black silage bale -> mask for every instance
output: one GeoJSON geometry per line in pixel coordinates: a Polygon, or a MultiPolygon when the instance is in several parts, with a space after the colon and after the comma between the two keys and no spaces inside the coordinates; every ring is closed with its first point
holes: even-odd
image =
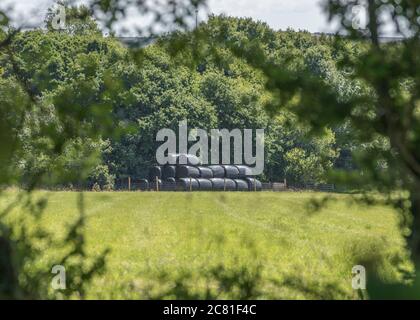
{"type": "Polygon", "coordinates": [[[174,165],[164,165],[162,169],[162,177],[165,181],[166,180],[170,178],[175,178],[176,176],[176,166],[174,165]]]}
{"type": "Polygon", "coordinates": [[[154,180],[149,182],[150,191],[151,190],[158,191],[162,189],[162,180],[160,179],[158,179],[158,183],[156,186],[156,181],[154,178],[154,180]]]}
{"type": "Polygon", "coordinates": [[[200,166],[196,167],[199,169],[200,173],[200,177],[206,179],[208,179],[213,178],[213,174],[212,170],[208,167],[200,166]]]}
{"type": "Polygon", "coordinates": [[[249,191],[261,191],[262,189],[262,185],[260,181],[254,178],[246,178],[246,180],[248,184],[249,191]]]}
{"type": "Polygon", "coordinates": [[[232,165],[223,165],[223,166],[225,170],[225,177],[228,178],[234,179],[239,177],[239,172],[238,168],[232,165]]]}
{"type": "Polygon", "coordinates": [[[248,183],[247,181],[240,179],[234,179],[234,180],[236,184],[236,190],[239,191],[247,191],[249,190],[248,183]]]}
{"type": "Polygon", "coordinates": [[[224,189],[224,179],[222,178],[211,178],[213,179],[208,179],[211,181],[212,185],[212,189],[215,191],[223,191],[224,189]]]}
{"type": "Polygon", "coordinates": [[[142,191],[148,191],[149,189],[149,181],[146,179],[140,179],[139,182],[139,189],[142,191]]]}
{"type": "Polygon", "coordinates": [[[180,178],[178,181],[178,183],[181,187],[182,190],[187,191],[194,191],[199,190],[199,184],[196,178],[180,178]]]}
{"type": "Polygon", "coordinates": [[[183,165],[181,165],[177,167],[176,174],[177,178],[190,178],[188,177],[195,178],[199,178],[200,176],[200,172],[198,168],[191,166],[183,165]]]}
{"type": "Polygon", "coordinates": [[[239,176],[238,177],[243,179],[244,178],[248,177],[253,176],[252,174],[252,170],[249,166],[243,165],[236,165],[236,169],[237,168],[239,172],[239,176]]]}
{"type": "Polygon", "coordinates": [[[236,191],[236,184],[234,180],[233,179],[225,178],[224,180],[225,186],[225,190],[228,191],[236,191]]]}
{"type": "Polygon", "coordinates": [[[199,190],[202,191],[211,191],[212,189],[212,183],[209,179],[199,178],[197,180],[199,184],[199,190]]]}
{"type": "Polygon", "coordinates": [[[160,179],[162,178],[162,168],[159,166],[154,166],[149,169],[149,180],[150,182],[155,181],[155,180],[157,176],[159,180],[160,179]]]}
{"type": "Polygon", "coordinates": [[[213,178],[224,178],[225,176],[225,170],[222,166],[218,165],[209,165],[211,166],[207,167],[211,169],[213,174],[213,178]]]}
{"type": "Polygon", "coordinates": [[[213,190],[218,191],[235,191],[236,189],[236,184],[234,181],[234,180],[227,178],[213,178],[209,180],[212,182],[212,186],[213,190]]]}
{"type": "Polygon", "coordinates": [[[176,191],[176,182],[175,178],[171,177],[169,178],[168,178],[162,182],[162,191],[176,191]]]}

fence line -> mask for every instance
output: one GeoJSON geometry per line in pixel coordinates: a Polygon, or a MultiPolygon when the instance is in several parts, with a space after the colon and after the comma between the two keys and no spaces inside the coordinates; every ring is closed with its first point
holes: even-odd
{"type": "MultiPolygon", "coordinates": [[[[180,182],[171,182],[161,181],[159,180],[156,184],[156,181],[147,184],[146,180],[142,179],[131,179],[131,190],[136,191],[194,191],[191,184],[186,188],[184,184],[180,182]]],[[[289,186],[284,182],[262,182],[262,191],[274,191],[276,192],[296,190],[310,190],[328,192],[334,192],[337,190],[334,184],[322,184],[308,183],[303,185],[297,186],[289,186]]],[[[117,190],[128,190],[128,179],[121,179],[116,183],[115,188],[117,190]]]]}
{"type": "MultiPolygon", "coordinates": [[[[190,184],[188,185],[178,181],[171,182],[158,180],[150,182],[144,179],[138,179],[130,177],[124,178],[116,179],[113,190],[118,191],[149,191],[153,192],[166,191],[199,191],[190,184]]],[[[289,185],[285,181],[281,182],[261,182],[261,191],[271,191],[275,192],[290,191],[309,190],[327,192],[337,192],[344,191],[339,189],[333,184],[322,184],[308,183],[300,185],[289,185]]],[[[79,191],[90,191],[95,190],[92,184],[84,183],[74,183],[76,184],[51,186],[39,186],[43,189],[54,190],[79,191]]],[[[254,191],[255,186],[251,186],[248,191],[254,191]]],[[[225,185],[223,189],[217,191],[228,191],[225,185]]],[[[107,191],[103,187],[102,190],[107,191]]]]}

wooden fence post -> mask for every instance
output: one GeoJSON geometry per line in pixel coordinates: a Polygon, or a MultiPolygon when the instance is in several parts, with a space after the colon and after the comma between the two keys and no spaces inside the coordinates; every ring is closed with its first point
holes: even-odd
{"type": "Polygon", "coordinates": [[[190,181],[189,190],[191,193],[192,189],[192,179],[190,176],[190,181]]]}
{"type": "Polygon", "coordinates": [[[159,181],[159,180],[157,176],[155,177],[156,185],[156,191],[159,191],[159,183],[158,185],[159,181]]]}
{"type": "Polygon", "coordinates": [[[129,175],[128,180],[128,190],[131,191],[131,178],[129,175]]]}

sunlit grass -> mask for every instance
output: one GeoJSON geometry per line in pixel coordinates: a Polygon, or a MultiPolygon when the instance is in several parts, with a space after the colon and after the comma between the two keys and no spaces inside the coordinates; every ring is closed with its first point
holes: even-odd
{"type": "MultiPolygon", "coordinates": [[[[86,232],[88,252],[98,254],[105,248],[110,248],[107,272],[92,284],[88,293],[88,298],[286,298],[290,299],[303,298],[356,298],[357,294],[351,287],[351,267],[362,260],[374,256],[383,278],[392,281],[399,280],[397,267],[390,262],[402,256],[404,267],[410,267],[404,249],[404,243],[397,225],[397,215],[392,208],[381,206],[368,206],[352,203],[349,195],[335,195],[333,200],[319,212],[313,213],[307,210],[309,199],[324,197],[319,193],[268,192],[256,193],[231,193],[111,192],[97,193],[89,192],[84,194],[87,219],[86,232]]],[[[37,196],[48,196],[48,203],[42,223],[59,236],[64,236],[64,227],[78,217],[77,192],[39,192],[37,196]]]]}

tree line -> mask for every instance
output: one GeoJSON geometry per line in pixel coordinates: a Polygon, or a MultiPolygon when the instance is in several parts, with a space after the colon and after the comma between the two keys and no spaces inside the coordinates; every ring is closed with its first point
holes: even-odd
{"type": "MultiPolygon", "coordinates": [[[[80,15],[80,8],[70,12],[79,19],[68,19],[66,30],[57,31],[50,28],[20,32],[13,38],[10,48],[14,56],[14,60],[4,59],[1,63],[1,85],[8,88],[0,95],[1,103],[16,103],[16,94],[9,98],[6,94],[15,86],[18,95],[17,81],[25,84],[41,103],[25,117],[22,129],[18,134],[23,147],[17,158],[17,169],[24,179],[45,172],[55,172],[52,167],[60,167],[60,178],[45,174],[42,184],[67,186],[77,182],[73,176],[74,171],[86,170],[84,182],[88,185],[98,184],[104,189],[113,189],[115,178],[134,177],[146,177],[148,168],[155,162],[155,154],[158,144],[155,140],[156,134],[162,128],[177,129],[178,122],[186,119],[190,128],[225,128],[231,130],[235,128],[265,129],[265,169],[262,179],[266,181],[281,181],[285,178],[293,185],[326,182],[326,173],[336,167],[352,169],[351,155],[356,146],[351,139],[351,127],[347,124],[334,127],[324,126],[317,136],[309,136],[309,127],[297,121],[293,113],[286,111],[271,116],[265,109],[276,98],[266,88],[266,78],[262,72],[231,52],[220,39],[213,38],[212,51],[193,57],[196,52],[193,41],[193,31],[183,37],[189,37],[189,42],[174,57],[171,53],[175,41],[171,35],[162,36],[149,46],[134,51],[127,48],[112,36],[105,37],[89,15],[80,15]],[[64,152],[57,157],[49,155],[48,144],[41,132],[51,126],[62,126],[59,111],[51,106],[55,104],[70,109],[72,113],[103,112],[110,114],[109,125],[118,129],[119,134],[109,137],[106,133],[96,138],[79,136],[63,142],[64,152]],[[93,158],[86,165],[86,158],[93,158]]],[[[307,32],[275,31],[264,23],[246,19],[212,15],[207,22],[200,25],[200,31],[213,36],[223,26],[230,41],[251,41],[257,39],[261,43],[265,57],[282,68],[295,71],[303,70],[334,86],[338,96],[356,95],[361,89],[348,80],[335,66],[338,54],[328,36],[315,36],[307,32]]],[[[357,53],[361,46],[349,41],[347,50],[357,53]]],[[[84,119],[83,126],[96,127],[97,123],[84,119]]]]}

